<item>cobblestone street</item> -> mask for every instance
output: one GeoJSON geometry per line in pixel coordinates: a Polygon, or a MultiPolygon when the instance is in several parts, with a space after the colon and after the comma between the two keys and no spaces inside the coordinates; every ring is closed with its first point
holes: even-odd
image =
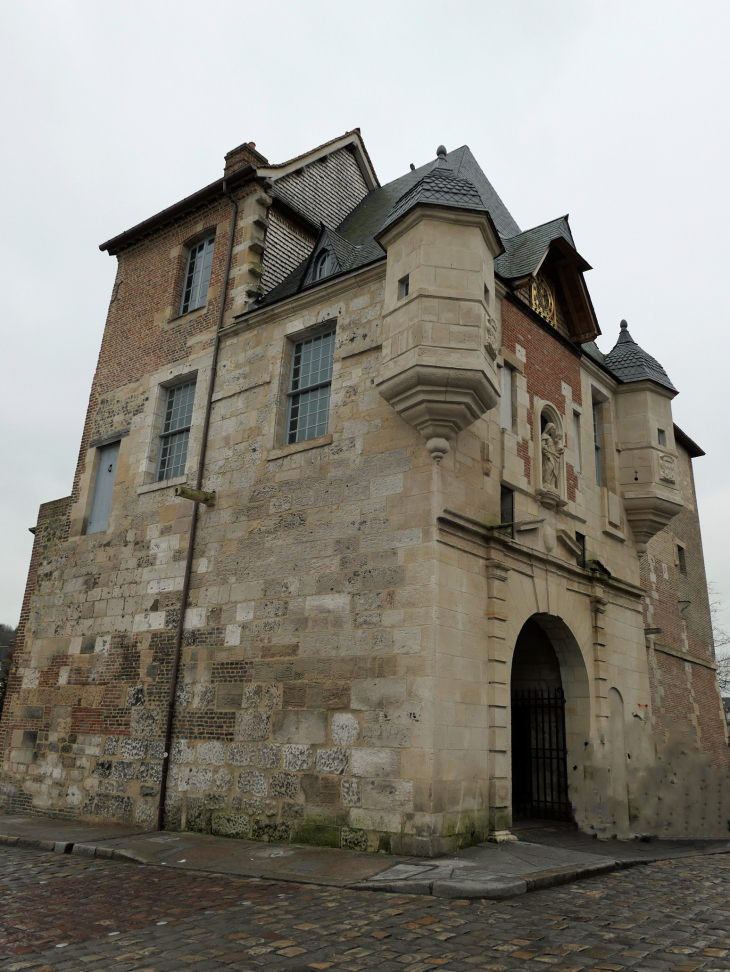
{"type": "Polygon", "coordinates": [[[0,846],[0,969],[9,971],[60,972],[64,970],[219,970],[396,970],[400,972],[529,969],[580,970],[663,969],[690,972],[701,968],[730,970],[730,857],[718,855],[648,865],[508,901],[451,901],[430,897],[364,892],[193,873],[0,846]]]}

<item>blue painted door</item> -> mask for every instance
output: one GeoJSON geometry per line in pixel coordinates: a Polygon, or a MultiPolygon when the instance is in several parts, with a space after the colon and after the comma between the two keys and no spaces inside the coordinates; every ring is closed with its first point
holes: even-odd
{"type": "Polygon", "coordinates": [[[87,528],[87,534],[102,532],[107,529],[120,444],[118,441],[100,449],[99,461],[90,516],[87,528]]]}

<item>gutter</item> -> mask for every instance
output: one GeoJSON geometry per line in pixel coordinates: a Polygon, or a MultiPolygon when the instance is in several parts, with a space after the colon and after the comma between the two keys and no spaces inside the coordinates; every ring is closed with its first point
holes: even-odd
{"type": "MultiPolygon", "coordinates": [[[[167,707],[161,783],[155,830],[163,830],[165,804],[169,771],[174,713],[185,616],[189,591],[197,527],[199,502],[193,500],[193,507],[187,552],[179,617],[176,634],[167,707]]],[[[225,178],[222,182],[222,191],[231,203],[231,223],[214,344],[195,489],[201,491],[205,465],[213,396],[230,271],[238,211],[238,202],[230,195],[225,178]]]]}

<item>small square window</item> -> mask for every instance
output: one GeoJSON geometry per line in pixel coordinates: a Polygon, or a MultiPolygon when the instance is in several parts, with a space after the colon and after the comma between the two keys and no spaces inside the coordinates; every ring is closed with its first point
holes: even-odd
{"type": "Polygon", "coordinates": [[[286,434],[286,443],[291,444],[324,435],[327,431],[333,361],[335,331],[334,330],[297,342],[294,346],[288,403],[286,434]]]}
{"type": "Polygon", "coordinates": [[[687,573],[686,552],[684,547],[678,544],[677,547],[677,558],[678,562],[679,570],[681,574],[686,575],[687,573]]]}
{"type": "Polygon", "coordinates": [[[398,280],[398,298],[399,300],[403,299],[409,295],[409,275],[407,275],[398,280]]]}
{"type": "Polygon", "coordinates": [[[215,237],[211,236],[194,245],[189,250],[180,310],[181,316],[206,304],[212,264],[215,237]]]}
{"type": "Polygon", "coordinates": [[[661,447],[666,445],[666,434],[664,429],[658,429],[658,443],[661,447]]]}

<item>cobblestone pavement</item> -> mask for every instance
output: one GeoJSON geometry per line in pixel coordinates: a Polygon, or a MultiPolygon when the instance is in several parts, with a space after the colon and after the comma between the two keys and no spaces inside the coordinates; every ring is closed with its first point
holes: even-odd
{"type": "Polygon", "coordinates": [[[279,970],[283,972],[368,970],[408,972],[553,968],[554,972],[656,970],[730,969],[730,860],[726,854],[663,862],[501,902],[448,900],[431,897],[356,891],[220,876],[0,846],[0,968],[5,972],[62,972],[66,970],[162,972],[166,970],[279,970]]]}

